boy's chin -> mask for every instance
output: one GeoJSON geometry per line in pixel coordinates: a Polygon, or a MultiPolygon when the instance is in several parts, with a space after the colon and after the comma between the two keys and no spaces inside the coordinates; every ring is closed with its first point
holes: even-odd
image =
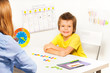
{"type": "Polygon", "coordinates": [[[65,37],[69,37],[71,35],[62,35],[65,37]]]}

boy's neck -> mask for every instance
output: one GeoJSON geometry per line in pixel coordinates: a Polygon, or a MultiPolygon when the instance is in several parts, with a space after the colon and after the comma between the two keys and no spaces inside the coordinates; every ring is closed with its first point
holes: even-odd
{"type": "Polygon", "coordinates": [[[70,35],[68,36],[63,36],[64,41],[66,41],[72,36],[70,35]]]}

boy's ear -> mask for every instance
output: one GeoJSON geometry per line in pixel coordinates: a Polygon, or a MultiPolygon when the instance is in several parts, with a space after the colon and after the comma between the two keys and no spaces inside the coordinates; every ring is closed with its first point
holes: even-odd
{"type": "Polygon", "coordinates": [[[60,28],[57,29],[60,31],[60,28]]]}

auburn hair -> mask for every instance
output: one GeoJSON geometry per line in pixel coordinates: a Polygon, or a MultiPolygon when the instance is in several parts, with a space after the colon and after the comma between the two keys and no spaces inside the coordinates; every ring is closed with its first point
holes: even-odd
{"type": "Polygon", "coordinates": [[[10,4],[8,0],[0,0],[0,32],[1,32],[6,35],[9,35],[13,37],[14,33],[14,30],[12,20],[12,13],[10,4]]]}
{"type": "Polygon", "coordinates": [[[63,13],[59,18],[58,23],[58,29],[60,29],[60,21],[63,20],[72,20],[73,22],[73,33],[77,32],[76,31],[76,25],[77,21],[75,16],[74,16],[69,12],[65,12],[67,13],[63,13]]]}

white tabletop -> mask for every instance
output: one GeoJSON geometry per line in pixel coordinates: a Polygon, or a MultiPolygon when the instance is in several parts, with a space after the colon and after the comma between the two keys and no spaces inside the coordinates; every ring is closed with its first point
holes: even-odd
{"type": "Polygon", "coordinates": [[[34,46],[35,47],[28,47],[30,46],[24,48],[28,55],[34,60],[37,65],[37,73],[91,73],[105,68],[109,66],[109,63],[101,61],[94,60],[92,59],[84,58],[72,55],[68,55],[64,57],[62,57],[46,53],[43,51],[43,48],[39,48],[34,46]],[[61,69],[63,70],[55,69],[57,68],[52,68],[50,67],[57,66],[57,64],[59,64],[72,61],[73,60],[75,60],[78,59],[82,61],[90,63],[90,65],[77,68],[70,70],[63,68],[61,69]],[[32,55],[32,53],[42,55],[46,55],[47,56],[57,58],[55,59],[51,59],[44,57],[43,57],[32,55]],[[51,62],[46,61],[42,61],[45,59],[49,59],[50,61],[51,62]],[[48,68],[45,67],[48,66],[48,68]]]}

